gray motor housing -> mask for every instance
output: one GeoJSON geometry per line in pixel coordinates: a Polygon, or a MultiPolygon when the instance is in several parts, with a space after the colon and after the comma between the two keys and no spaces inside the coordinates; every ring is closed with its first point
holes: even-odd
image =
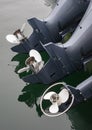
{"type": "Polygon", "coordinates": [[[28,53],[29,51],[30,50],[34,48],[34,49],[39,50],[43,50],[41,43],[44,44],[51,42],[55,43],[60,42],[62,38],[62,33],[61,33],[65,28],[68,32],[69,31],[71,27],[74,28],[75,29],[78,24],[78,23],[83,16],[89,4],[89,0],[59,0],[56,5],[52,12],[47,18],[42,21],[38,20],[39,19],[33,18],[29,19],[28,22],[32,27],[33,28],[33,32],[28,39],[27,39],[18,45],[15,46],[11,48],[13,51],[21,53],[28,53]],[[72,24],[76,24],[74,25],[76,26],[72,27],[72,24]],[[76,23],[76,21],[78,18],[79,20],[76,23]]]}
{"type": "Polygon", "coordinates": [[[44,45],[44,48],[50,57],[50,59],[49,60],[39,72],[35,74],[31,74],[25,77],[23,77],[23,79],[25,82],[34,83],[40,83],[49,84],[63,78],[64,77],[72,73],[73,72],[84,68],[84,63],[85,61],[89,61],[88,59],[92,60],[92,46],[91,41],[92,43],[92,38],[91,33],[92,35],[92,12],[91,7],[92,9],[92,1],[91,1],[89,6],[83,18],[79,24],[73,35],[68,42],[63,45],[59,44],[47,43],[49,44],[44,45]]]}

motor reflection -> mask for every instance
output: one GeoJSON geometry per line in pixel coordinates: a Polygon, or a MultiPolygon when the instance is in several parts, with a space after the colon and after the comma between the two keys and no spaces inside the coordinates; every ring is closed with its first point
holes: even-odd
{"type": "Polygon", "coordinates": [[[43,113],[42,113],[40,108],[39,101],[41,99],[39,99],[43,93],[47,88],[49,86],[41,84],[31,85],[32,84],[25,86],[22,91],[22,93],[23,94],[19,95],[18,100],[20,102],[24,102],[28,107],[33,108],[35,106],[36,107],[36,111],[39,117],[41,117],[43,113]]]}
{"type": "Polygon", "coordinates": [[[72,130],[91,130],[92,128],[92,99],[90,100],[85,103],[80,104],[74,108],[73,108],[69,111],[67,113],[68,117],[71,122],[72,126],[71,125],[72,130]]]}

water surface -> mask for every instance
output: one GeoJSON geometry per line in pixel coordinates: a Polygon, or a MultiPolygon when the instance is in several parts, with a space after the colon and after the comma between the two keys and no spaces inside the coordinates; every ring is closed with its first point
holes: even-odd
{"type": "MultiPolygon", "coordinates": [[[[80,105],[76,108],[71,109],[68,113],[61,116],[57,118],[49,118],[44,116],[41,112],[39,108],[39,98],[44,91],[48,86],[41,84],[31,85],[33,84],[27,85],[25,84],[16,73],[16,70],[24,64],[24,61],[28,55],[21,55],[11,51],[10,48],[14,45],[10,45],[5,39],[5,36],[10,33],[17,29],[28,19],[32,17],[36,17],[40,19],[43,19],[48,16],[51,11],[51,7],[46,7],[43,0],[19,0],[0,0],[0,53],[0,104],[0,130],[52,130],[50,129],[57,130],[55,129],[70,130],[74,129],[77,130],[91,130],[92,128],[91,121],[92,123],[92,113],[91,111],[92,105],[91,101],[88,102],[80,105]]],[[[90,75],[83,72],[78,72],[64,79],[64,81],[65,81],[70,84],[75,86],[83,80],[87,78],[90,75]]],[[[26,34],[29,34],[30,30],[29,26],[28,25],[25,31],[26,34]]]]}

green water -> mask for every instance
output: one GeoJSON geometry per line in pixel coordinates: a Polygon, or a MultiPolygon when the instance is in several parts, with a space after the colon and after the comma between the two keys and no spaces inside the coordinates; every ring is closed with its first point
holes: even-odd
{"type": "MultiPolygon", "coordinates": [[[[15,0],[1,0],[0,3],[0,56],[0,130],[51,130],[51,129],[55,130],[59,129],[64,130],[91,130],[92,128],[92,100],[89,101],[81,104],[75,108],[73,108],[66,114],[57,118],[49,118],[43,115],[43,114],[40,109],[39,104],[40,97],[45,90],[48,86],[49,85],[37,84],[33,85],[33,84],[28,85],[21,80],[22,75],[23,76],[27,74],[25,73],[19,75],[16,73],[18,69],[24,66],[25,59],[29,56],[25,54],[21,55],[11,51],[10,49],[13,45],[9,44],[5,39],[5,36],[10,33],[11,33],[18,28],[25,22],[27,18],[35,17],[43,19],[45,17],[47,17],[51,10],[50,8],[45,6],[43,0],[26,0],[28,1],[23,0],[17,1],[19,0],[13,1],[15,0]]],[[[80,71],[82,72],[77,72],[63,79],[63,81],[64,81],[69,84],[75,86],[85,79],[89,76],[89,72],[80,71]]],[[[30,30],[29,26],[28,25],[25,31],[26,34],[29,34],[30,30]]],[[[42,54],[44,59],[48,58],[49,57],[45,55],[47,54],[42,54]]]]}

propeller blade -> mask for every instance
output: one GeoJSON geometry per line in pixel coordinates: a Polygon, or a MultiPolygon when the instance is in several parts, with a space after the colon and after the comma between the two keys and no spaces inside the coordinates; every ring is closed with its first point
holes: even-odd
{"type": "Polygon", "coordinates": [[[58,112],[59,110],[58,104],[57,103],[53,103],[55,104],[51,105],[49,109],[50,113],[54,114],[58,112]]]}
{"type": "Polygon", "coordinates": [[[20,31],[23,32],[24,32],[24,31],[26,24],[27,23],[24,23],[21,28],[20,31]]]}
{"type": "Polygon", "coordinates": [[[47,93],[44,97],[45,100],[50,100],[50,98],[53,94],[57,94],[56,93],[52,91],[52,92],[47,93]]]}
{"type": "Polygon", "coordinates": [[[59,94],[60,99],[61,103],[65,103],[69,98],[69,93],[67,89],[63,89],[59,94]]]}
{"type": "Polygon", "coordinates": [[[34,57],[37,62],[41,62],[42,60],[42,58],[39,52],[33,49],[29,52],[29,56],[31,57],[34,57]]]}
{"type": "Polygon", "coordinates": [[[18,71],[17,73],[19,74],[24,72],[27,71],[28,73],[29,69],[29,66],[28,66],[26,67],[25,67],[19,70],[18,71]]]}
{"type": "Polygon", "coordinates": [[[19,44],[20,42],[15,35],[11,34],[10,34],[6,36],[6,40],[11,43],[14,44],[19,44]]]}

